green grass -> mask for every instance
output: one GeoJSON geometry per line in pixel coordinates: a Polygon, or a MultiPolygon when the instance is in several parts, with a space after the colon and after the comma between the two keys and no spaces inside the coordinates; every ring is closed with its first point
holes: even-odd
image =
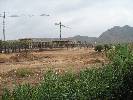
{"type": "Polygon", "coordinates": [[[132,51],[129,50],[127,46],[123,45],[122,46],[118,46],[115,50],[110,50],[107,54],[112,62],[109,64],[102,67],[104,68],[99,68],[87,69],[77,74],[67,73],[63,75],[59,75],[52,72],[53,71],[48,71],[44,76],[44,80],[37,86],[33,87],[28,84],[29,85],[24,85],[16,86],[16,87],[11,93],[9,90],[5,90],[5,91],[2,97],[3,100],[131,100],[133,96],[133,55],[132,51]],[[110,55],[114,53],[114,56],[110,55]]]}

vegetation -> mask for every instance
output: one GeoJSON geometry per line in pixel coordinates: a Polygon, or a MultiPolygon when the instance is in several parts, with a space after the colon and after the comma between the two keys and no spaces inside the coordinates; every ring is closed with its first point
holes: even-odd
{"type": "Polygon", "coordinates": [[[111,62],[107,65],[103,66],[103,68],[99,68],[87,69],[77,74],[71,74],[67,73],[63,75],[59,75],[50,71],[48,72],[44,75],[44,79],[39,85],[34,87],[28,84],[29,85],[22,85],[16,86],[16,87],[12,92],[6,89],[2,97],[3,100],[46,100],[44,99],[51,100],[101,100],[131,100],[133,96],[133,52],[129,49],[127,45],[119,45],[114,49],[110,49],[107,54],[111,62]]]}
{"type": "Polygon", "coordinates": [[[2,40],[0,40],[0,53],[2,53],[2,40]]]}
{"type": "Polygon", "coordinates": [[[104,50],[107,51],[110,49],[111,49],[111,45],[107,44],[104,45],[104,50]]]}
{"type": "Polygon", "coordinates": [[[33,74],[32,71],[25,68],[21,68],[21,69],[16,70],[16,76],[19,77],[26,77],[33,74]]]}
{"type": "Polygon", "coordinates": [[[27,51],[25,50],[29,49],[29,42],[25,41],[15,41],[17,40],[13,41],[4,41],[0,40],[0,52],[1,54],[3,50],[4,53],[10,53],[10,52],[14,53],[15,52],[19,52],[23,50],[23,51],[27,51]]]}
{"type": "Polygon", "coordinates": [[[96,46],[95,47],[95,51],[96,51],[100,52],[104,49],[102,45],[98,45],[96,46]]]}

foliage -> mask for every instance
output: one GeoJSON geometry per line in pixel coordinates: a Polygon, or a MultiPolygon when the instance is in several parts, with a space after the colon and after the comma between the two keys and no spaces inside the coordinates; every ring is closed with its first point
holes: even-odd
{"type": "Polygon", "coordinates": [[[0,53],[2,53],[2,40],[0,40],[0,53]]]}
{"type": "Polygon", "coordinates": [[[111,49],[111,45],[107,44],[104,45],[104,50],[107,51],[111,49]]]}
{"type": "Polygon", "coordinates": [[[96,46],[95,47],[95,51],[101,52],[103,50],[103,46],[102,45],[98,45],[96,46]]]}
{"type": "Polygon", "coordinates": [[[38,86],[34,87],[33,87],[29,85],[22,85],[18,86],[11,92],[6,90],[4,94],[3,95],[3,100],[53,100],[131,100],[133,96],[133,53],[130,49],[129,50],[127,45],[118,45],[120,46],[116,46],[115,50],[113,49],[109,50],[108,53],[109,60],[113,61],[109,64],[104,66],[103,68],[99,68],[87,69],[77,74],[71,74],[67,73],[63,75],[59,75],[51,71],[47,72],[44,77],[44,79],[38,86]]]}
{"type": "Polygon", "coordinates": [[[16,52],[17,52],[17,49],[20,53],[21,50],[25,49],[25,52],[28,48],[29,50],[29,42],[25,41],[16,41],[18,40],[10,41],[1,41],[0,39],[0,52],[1,54],[3,50],[5,52],[3,53],[8,53],[13,52],[11,53],[16,52]]]}

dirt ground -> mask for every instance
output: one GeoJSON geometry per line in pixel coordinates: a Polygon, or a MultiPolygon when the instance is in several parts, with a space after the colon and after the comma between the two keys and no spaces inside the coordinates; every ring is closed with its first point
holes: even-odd
{"type": "Polygon", "coordinates": [[[88,68],[95,67],[93,66],[98,67],[105,63],[106,62],[105,60],[106,58],[103,53],[98,53],[96,52],[92,49],[81,49],[76,48],[72,49],[68,49],[70,50],[64,49],[59,49],[47,50],[40,52],[36,51],[34,52],[30,52],[24,53],[26,52],[15,54],[0,54],[0,96],[2,93],[2,91],[4,87],[11,89],[16,85],[21,84],[29,83],[34,85],[38,84],[42,79],[43,81],[43,75],[46,71],[51,70],[55,71],[57,73],[61,74],[65,72],[78,72],[83,69],[88,68]],[[24,77],[19,77],[17,73],[17,70],[24,68],[23,69],[25,68],[31,72],[32,72],[32,74],[24,77]]]}

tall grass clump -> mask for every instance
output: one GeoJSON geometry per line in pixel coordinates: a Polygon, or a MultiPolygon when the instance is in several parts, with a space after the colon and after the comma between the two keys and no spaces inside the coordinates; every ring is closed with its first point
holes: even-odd
{"type": "Polygon", "coordinates": [[[44,80],[37,86],[24,85],[20,85],[18,86],[11,92],[8,90],[5,91],[2,98],[4,100],[131,100],[133,96],[133,52],[129,49],[127,45],[120,45],[115,47],[115,49],[110,49],[107,53],[108,58],[110,59],[110,63],[107,65],[103,66],[103,68],[97,68],[87,69],[76,74],[65,73],[64,75],[59,75],[51,71],[47,72],[44,76],[44,80]]]}

